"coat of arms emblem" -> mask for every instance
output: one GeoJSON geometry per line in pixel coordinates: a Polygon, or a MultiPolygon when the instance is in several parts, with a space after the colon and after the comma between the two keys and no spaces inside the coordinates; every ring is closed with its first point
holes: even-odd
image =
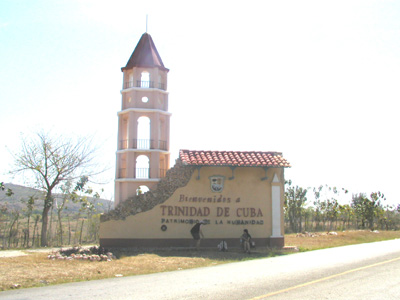
{"type": "Polygon", "coordinates": [[[211,176],[209,177],[210,181],[210,185],[212,192],[222,192],[222,191],[224,187],[224,176],[211,176]]]}

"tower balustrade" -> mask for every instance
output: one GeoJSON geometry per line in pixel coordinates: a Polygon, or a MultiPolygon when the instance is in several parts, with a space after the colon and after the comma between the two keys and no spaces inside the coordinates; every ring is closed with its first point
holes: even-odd
{"type": "MultiPolygon", "coordinates": [[[[148,179],[152,178],[150,175],[150,168],[136,168],[134,174],[134,179],[148,179]]],[[[120,168],[118,171],[118,178],[128,178],[127,173],[127,169],[125,168],[120,168]]],[[[159,169],[158,176],[155,178],[162,178],[166,176],[166,169],[159,169]]]]}
{"type": "Polygon", "coordinates": [[[154,141],[156,140],[142,139],[132,139],[130,143],[129,144],[129,140],[122,140],[120,141],[119,150],[132,149],[138,149],[149,150],[147,149],[156,150],[162,150],[166,151],[168,150],[167,146],[167,142],[162,140],[154,141]]]}
{"type": "Polygon", "coordinates": [[[155,85],[153,81],[144,81],[139,80],[135,81],[129,81],[124,83],[124,89],[133,88],[155,88],[166,91],[165,90],[165,84],[161,83],[158,83],[158,85],[155,85]]]}

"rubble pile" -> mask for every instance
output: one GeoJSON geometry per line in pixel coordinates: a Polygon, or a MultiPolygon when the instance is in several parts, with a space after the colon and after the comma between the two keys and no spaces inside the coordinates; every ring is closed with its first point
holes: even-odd
{"type": "Polygon", "coordinates": [[[48,255],[48,259],[55,260],[75,260],[98,261],[112,261],[116,257],[105,248],[101,247],[94,246],[94,247],[87,248],[75,247],[66,249],[62,249],[58,251],[52,253],[48,255]]]}
{"type": "Polygon", "coordinates": [[[121,203],[113,210],[105,214],[101,215],[101,223],[110,220],[122,220],[131,215],[150,210],[157,205],[162,203],[169,199],[178,188],[186,186],[190,179],[195,168],[190,166],[184,166],[180,159],[177,159],[175,166],[167,171],[166,177],[162,178],[155,188],[143,194],[137,195],[121,203]]]}

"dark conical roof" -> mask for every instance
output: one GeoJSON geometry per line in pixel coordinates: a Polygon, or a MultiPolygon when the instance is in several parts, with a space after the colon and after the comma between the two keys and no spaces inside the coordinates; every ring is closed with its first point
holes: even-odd
{"type": "Polygon", "coordinates": [[[125,67],[121,68],[122,71],[126,69],[130,69],[134,67],[139,67],[154,68],[156,67],[163,70],[169,71],[164,65],[160,56],[150,35],[147,32],[142,35],[136,47],[127,63],[125,67]]]}

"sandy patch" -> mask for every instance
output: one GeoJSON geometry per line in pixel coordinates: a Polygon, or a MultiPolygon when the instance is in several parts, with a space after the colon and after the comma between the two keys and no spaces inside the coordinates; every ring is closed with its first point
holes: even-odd
{"type": "Polygon", "coordinates": [[[0,257],[10,257],[23,256],[27,255],[24,251],[16,250],[1,250],[0,253],[0,257]]]}

